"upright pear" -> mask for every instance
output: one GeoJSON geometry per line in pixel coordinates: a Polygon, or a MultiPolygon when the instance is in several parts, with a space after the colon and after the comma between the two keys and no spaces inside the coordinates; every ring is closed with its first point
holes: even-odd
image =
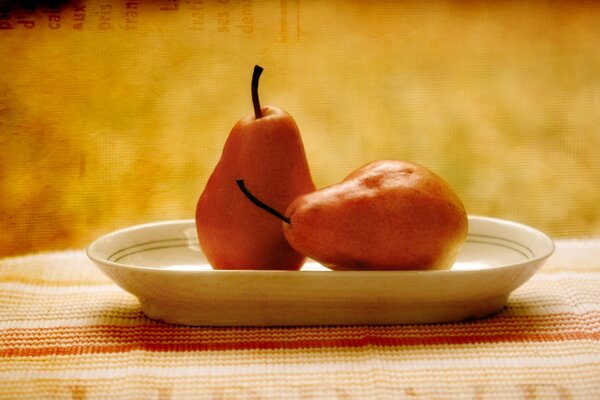
{"type": "MultiPolygon", "coordinates": [[[[286,238],[293,248],[334,270],[413,270],[446,269],[451,267],[461,246],[466,239],[468,227],[467,213],[460,199],[448,184],[440,177],[423,166],[411,162],[384,160],[371,163],[353,172],[340,183],[300,196],[292,202],[281,217],[286,238]]],[[[247,193],[247,197],[260,206],[260,200],[247,193]]],[[[243,191],[249,192],[242,181],[237,183],[243,191]]]]}
{"type": "Polygon", "coordinates": [[[258,98],[258,81],[263,68],[256,66],[253,75],[251,89],[255,113],[240,119],[232,129],[224,146],[221,157],[210,177],[197,203],[196,212],[196,225],[200,245],[210,264],[216,269],[269,269],[298,270],[306,257],[291,247],[285,237],[279,221],[251,204],[238,189],[235,181],[241,177],[248,181],[252,191],[276,208],[285,209],[297,197],[315,190],[298,127],[292,117],[284,110],[271,106],[261,107],[258,98]]]}

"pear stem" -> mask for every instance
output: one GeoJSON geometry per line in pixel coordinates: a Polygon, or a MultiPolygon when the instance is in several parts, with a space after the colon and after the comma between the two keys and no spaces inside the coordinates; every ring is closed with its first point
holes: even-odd
{"type": "Polygon", "coordinates": [[[264,69],[258,65],[255,65],[252,78],[251,88],[252,100],[255,114],[255,118],[258,119],[263,117],[259,100],[258,91],[259,79],[264,69]]]}
{"type": "Polygon", "coordinates": [[[254,204],[258,207],[268,212],[276,217],[281,220],[289,224],[291,224],[290,218],[286,217],[282,214],[266,204],[254,196],[246,187],[243,179],[237,179],[236,182],[238,186],[245,196],[254,204]]]}

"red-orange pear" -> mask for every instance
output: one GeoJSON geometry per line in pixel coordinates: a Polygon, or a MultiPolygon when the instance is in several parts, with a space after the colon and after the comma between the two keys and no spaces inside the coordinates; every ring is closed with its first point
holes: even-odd
{"type": "MultiPolygon", "coordinates": [[[[288,241],[296,250],[334,270],[425,270],[450,268],[467,236],[468,220],[463,204],[451,187],[440,177],[425,167],[411,162],[383,160],[371,163],[355,171],[340,183],[300,196],[290,204],[284,214],[283,230],[288,241]]],[[[260,206],[260,200],[247,193],[247,197],[260,206]]],[[[241,182],[240,187],[248,193],[241,182]]]]}
{"type": "Polygon", "coordinates": [[[251,204],[236,186],[236,179],[242,177],[250,182],[251,190],[275,207],[285,209],[297,197],[315,190],[298,127],[292,117],[284,110],[271,106],[260,107],[258,99],[258,81],[262,68],[256,66],[251,87],[255,113],[242,118],[232,129],[224,146],[221,157],[210,177],[198,201],[196,209],[196,224],[200,245],[210,264],[216,269],[272,269],[295,270],[300,268],[306,257],[290,246],[285,238],[279,221],[251,204]]]}

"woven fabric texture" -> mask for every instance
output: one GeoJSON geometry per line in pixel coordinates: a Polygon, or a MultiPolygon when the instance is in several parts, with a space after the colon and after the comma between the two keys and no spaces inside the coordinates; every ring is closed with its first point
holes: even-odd
{"type": "Polygon", "coordinates": [[[98,398],[163,399],[193,398],[200,399],[502,399],[600,399],[600,240],[563,240],[557,242],[557,251],[533,278],[512,294],[503,312],[482,320],[445,324],[396,326],[250,327],[225,328],[173,326],[152,321],[142,314],[137,299],[112,283],[79,251],[44,253],[0,260],[0,398],[94,399],[98,398]]]}

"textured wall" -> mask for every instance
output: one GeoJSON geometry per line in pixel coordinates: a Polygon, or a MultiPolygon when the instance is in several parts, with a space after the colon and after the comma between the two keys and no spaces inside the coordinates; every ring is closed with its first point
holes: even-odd
{"type": "Polygon", "coordinates": [[[85,1],[73,2],[29,2],[25,9],[0,0],[0,255],[70,247],[81,248],[101,233],[131,224],[172,218],[192,218],[196,200],[218,158],[228,131],[239,118],[252,112],[249,85],[254,63],[265,67],[260,89],[262,103],[280,106],[293,114],[301,130],[317,187],[333,183],[368,161],[384,158],[409,159],[426,165],[447,179],[461,196],[470,214],[492,215],[528,223],[557,236],[600,235],[600,77],[600,2],[383,2],[286,0],[276,1],[85,1]]]}

